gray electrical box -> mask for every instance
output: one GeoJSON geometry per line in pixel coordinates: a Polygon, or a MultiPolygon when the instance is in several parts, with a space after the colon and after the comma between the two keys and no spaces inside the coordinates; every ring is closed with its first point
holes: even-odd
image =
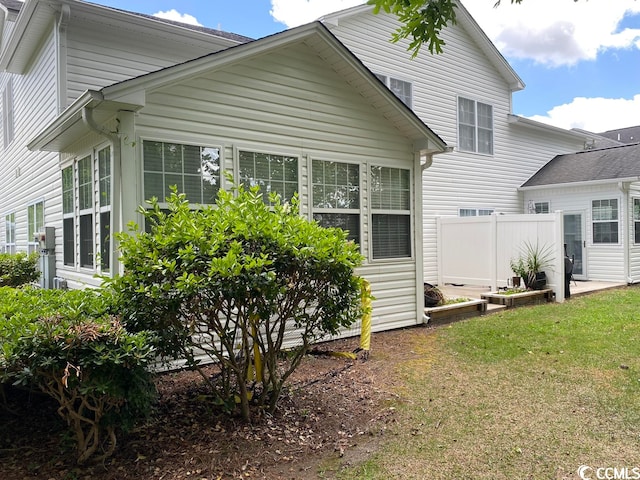
{"type": "Polygon", "coordinates": [[[48,250],[53,251],[55,248],[55,227],[44,227],[44,231],[38,232],[34,234],[34,241],[38,242],[40,250],[48,250]]]}

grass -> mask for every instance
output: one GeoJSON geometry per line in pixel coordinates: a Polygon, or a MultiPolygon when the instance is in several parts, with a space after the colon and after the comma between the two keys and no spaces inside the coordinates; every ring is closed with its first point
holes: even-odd
{"type": "Polygon", "coordinates": [[[550,304],[517,309],[454,324],[434,331],[416,330],[414,350],[418,355],[397,365],[397,373],[402,379],[401,400],[397,406],[398,420],[378,450],[360,463],[340,472],[338,478],[349,479],[574,479],[581,464],[596,467],[640,467],[640,288],[625,288],[573,299],[565,304],[550,304]]]}

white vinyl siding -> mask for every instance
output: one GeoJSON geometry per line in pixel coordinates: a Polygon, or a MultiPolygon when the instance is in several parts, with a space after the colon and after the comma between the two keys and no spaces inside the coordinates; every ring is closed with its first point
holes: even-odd
{"type": "Polygon", "coordinates": [[[15,213],[12,213],[5,216],[5,247],[4,249],[5,253],[16,254],[16,232],[15,213]]]}
{"type": "Polygon", "coordinates": [[[312,188],[313,218],[324,227],[337,227],[347,231],[349,240],[360,243],[360,172],[359,165],[340,162],[323,161],[314,159],[312,165],[312,188]]]}
{"type": "Polygon", "coordinates": [[[2,101],[3,113],[3,136],[5,149],[7,148],[14,138],[14,109],[13,86],[13,79],[10,77],[3,91],[2,101]]]}

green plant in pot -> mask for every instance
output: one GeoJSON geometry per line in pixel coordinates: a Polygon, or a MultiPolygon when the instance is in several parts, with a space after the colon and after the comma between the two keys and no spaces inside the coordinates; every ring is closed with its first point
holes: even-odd
{"type": "Polygon", "coordinates": [[[513,277],[512,282],[514,287],[520,287],[520,279],[525,279],[528,273],[525,261],[521,256],[516,259],[510,259],[510,266],[515,276],[513,277]]]}
{"type": "Polygon", "coordinates": [[[544,270],[553,265],[553,247],[550,245],[541,245],[537,243],[525,242],[519,258],[511,261],[511,267],[514,272],[520,275],[523,279],[527,288],[538,290],[543,288],[546,284],[546,274],[544,270]],[[514,268],[518,268],[517,272],[514,268]]]}

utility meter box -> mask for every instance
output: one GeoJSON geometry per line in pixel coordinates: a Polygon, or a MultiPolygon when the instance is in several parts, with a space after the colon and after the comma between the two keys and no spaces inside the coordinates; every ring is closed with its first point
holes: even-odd
{"type": "Polygon", "coordinates": [[[34,240],[39,243],[40,250],[55,250],[55,227],[45,227],[44,231],[38,232],[34,234],[34,240]]]}

